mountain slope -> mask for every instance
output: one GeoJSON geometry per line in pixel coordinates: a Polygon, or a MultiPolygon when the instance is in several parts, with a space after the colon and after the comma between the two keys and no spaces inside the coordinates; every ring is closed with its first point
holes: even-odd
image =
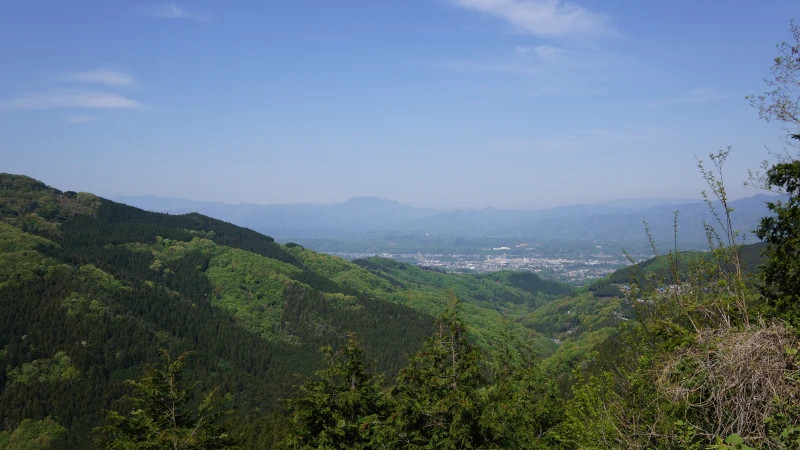
{"type": "MultiPolygon", "coordinates": [[[[48,416],[69,430],[58,438],[63,448],[83,448],[92,427],[99,425],[102,409],[113,407],[124,392],[122,381],[140,375],[144,364],[157,360],[160,347],[176,354],[192,350],[190,375],[222,390],[232,407],[251,419],[276,408],[299,381],[298,375],[309,375],[319,365],[318,346],[342,344],[348,331],[354,331],[364,343],[367,359],[376,360],[376,368],[392,377],[431,331],[433,313],[439,313],[449,289],[462,297],[471,337],[486,347],[508,327],[521,336],[526,330],[514,321],[569,289],[530,274],[510,273],[487,276],[441,274],[383,259],[360,265],[290,244],[279,245],[270,237],[198,214],[174,215],[148,212],[83,193],[61,192],[25,176],[0,174],[0,423],[10,431],[24,419],[41,420],[48,416]]],[[[553,351],[553,343],[541,337],[533,339],[544,353],[553,351]]]]}
{"type": "Polygon", "coordinates": [[[295,374],[310,374],[320,363],[315,350],[321,345],[342,342],[348,329],[356,332],[364,341],[369,357],[377,359],[379,369],[393,374],[430,331],[432,316],[354,291],[306,269],[284,248],[266,236],[200,215],[174,216],[150,213],[85,194],[63,193],[29,178],[0,174],[0,399],[0,422],[11,428],[23,419],[42,419],[48,415],[70,430],[60,438],[67,448],[82,448],[91,427],[98,425],[102,408],[110,407],[124,392],[121,380],[137,376],[144,363],[156,360],[159,347],[176,353],[191,350],[194,376],[221,387],[241,413],[274,408],[280,398],[287,397],[298,380],[295,374]]]}

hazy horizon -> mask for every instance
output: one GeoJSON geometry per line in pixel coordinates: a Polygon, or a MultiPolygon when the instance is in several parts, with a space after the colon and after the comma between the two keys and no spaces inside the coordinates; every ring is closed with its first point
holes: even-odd
{"type": "MultiPolygon", "coordinates": [[[[151,194],[145,194],[139,195],[134,194],[130,195],[119,195],[107,197],[111,200],[122,202],[126,200],[153,199],[173,201],[181,201],[197,203],[210,203],[231,206],[294,206],[298,205],[317,206],[335,206],[359,200],[375,200],[394,203],[415,208],[444,211],[463,210],[484,210],[489,209],[512,210],[529,210],[546,209],[562,207],[602,205],[629,204],[639,202],[657,205],[673,205],[705,202],[700,196],[693,198],[652,197],[648,198],[622,198],[590,203],[573,203],[549,207],[513,208],[500,208],[490,205],[480,207],[442,206],[432,207],[406,203],[394,199],[365,195],[353,197],[345,200],[328,203],[314,203],[310,202],[296,203],[251,203],[243,202],[237,203],[221,202],[185,197],[170,197],[151,194]]],[[[754,189],[749,195],[739,196],[731,196],[729,200],[734,201],[762,194],[767,195],[778,195],[763,191],[754,189]]]]}
{"type": "Polygon", "coordinates": [[[338,203],[357,196],[374,196],[420,207],[529,209],[655,197],[697,198],[705,188],[694,159],[729,146],[734,148],[726,168],[727,189],[734,199],[759,193],[741,186],[748,172],[781,146],[779,126],[763,122],[743,97],[762,93],[777,43],[784,40],[796,2],[686,1],[437,0],[320,2],[244,2],[234,6],[213,1],[124,3],[95,0],[79,3],[53,2],[45,6],[16,1],[5,6],[0,21],[0,47],[7,63],[0,77],[0,146],[5,152],[0,171],[30,175],[60,189],[93,192],[106,197],[147,194],[236,204],[338,203]]]}

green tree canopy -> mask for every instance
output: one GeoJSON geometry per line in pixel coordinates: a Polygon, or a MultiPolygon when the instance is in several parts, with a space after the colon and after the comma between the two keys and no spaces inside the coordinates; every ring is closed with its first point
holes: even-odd
{"type": "Polygon", "coordinates": [[[790,196],[787,200],[767,203],[768,208],[774,215],[763,218],[757,231],[758,237],[769,244],[764,252],[765,262],[762,274],[764,283],[762,291],[770,306],[774,308],[776,314],[796,325],[800,324],[800,161],[796,160],[791,162],[776,164],[767,171],[767,180],[770,185],[780,187],[790,196]]]}
{"type": "Polygon", "coordinates": [[[407,368],[401,370],[392,393],[396,406],[389,424],[388,442],[398,448],[411,449],[433,448],[442,449],[469,449],[486,447],[487,441],[482,431],[481,418],[486,396],[480,395],[487,382],[480,370],[480,353],[466,338],[466,329],[458,314],[458,300],[452,295],[449,307],[438,320],[435,333],[424,342],[422,350],[411,357],[407,368]]]}
{"type": "Polygon", "coordinates": [[[107,449],[122,450],[181,450],[237,449],[236,440],[226,432],[225,417],[228,413],[221,411],[215,397],[215,390],[205,393],[197,402],[195,397],[199,382],[188,384],[183,378],[186,353],[172,360],[165,350],[163,368],[148,366],[142,379],[128,381],[134,393],[126,399],[132,404],[129,412],[108,411],[108,426],[97,429],[100,443],[107,449]]]}
{"type": "Polygon", "coordinates": [[[44,420],[39,420],[23,419],[13,432],[4,432],[0,433],[0,450],[46,450],[54,447],[54,441],[67,429],[47,416],[44,420]]]}
{"type": "Polygon", "coordinates": [[[482,419],[485,434],[493,445],[499,448],[523,448],[528,449],[551,448],[548,431],[562,421],[564,412],[563,402],[554,377],[547,377],[540,369],[533,350],[511,336],[510,330],[509,329],[495,347],[492,360],[492,384],[487,389],[487,402],[484,408],[482,419]]]}
{"type": "Polygon", "coordinates": [[[317,372],[315,380],[310,380],[302,387],[300,396],[289,402],[292,412],[290,433],[282,445],[288,449],[370,449],[375,447],[380,425],[388,416],[389,409],[381,387],[381,377],[371,372],[368,364],[364,362],[361,344],[356,339],[355,335],[350,333],[348,343],[335,353],[330,345],[321,349],[328,364],[326,368],[317,372]]]}

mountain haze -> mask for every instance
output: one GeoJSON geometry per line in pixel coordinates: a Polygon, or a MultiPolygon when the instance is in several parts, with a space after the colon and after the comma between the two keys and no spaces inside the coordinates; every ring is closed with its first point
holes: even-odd
{"type": "Polygon", "coordinates": [[[267,205],[245,204],[231,204],[215,202],[202,202],[185,199],[151,196],[119,196],[112,199],[150,211],[177,214],[196,212],[251,228],[263,230],[273,230],[272,234],[289,237],[315,235],[321,233],[332,233],[337,234],[363,231],[386,230],[392,229],[395,225],[437,214],[438,210],[420,208],[404,205],[398,202],[374,197],[356,197],[342,203],[329,205],[307,204],[267,205]]]}
{"type": "MultiPolygon", "coordinates": [[[[282,205],[225,204],[148,196],[144,197],[116,197],[119,201],[148,210],[176,214],[197,212],[254,229],[283,239],[321,239],[362,240],[361,233],[401,232],[465,238],[486,236],[522,238],[540,240],[562,239],[620,241],[645,241],[647,237],[644,230],[643,221],[647,222],[654,238],[659,241],[672,242],[674,215],[678,210],[679,244],[696,246],[707,242],[702,223],[716,224],[716,220],[705,202],[663,198],[614,201],[602,204],[572,205],[540,210],[505,210],[493,208],[444,211],[411,207],[394,201],[370,197],[357,197],[341,204],[323,205],[306,204],[282,205]]],[[[760,194],[732,201],[734,226],[748,236],[767,211],[764,203],[776,197],[760,194]]],[[[721,212],[723,208],[719,203],[713,203],[716,210],[721,212]]]]}

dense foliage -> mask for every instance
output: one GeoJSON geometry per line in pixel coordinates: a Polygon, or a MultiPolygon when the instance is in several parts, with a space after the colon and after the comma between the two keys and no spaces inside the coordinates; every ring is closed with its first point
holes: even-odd
{"type": "Polygon", "coordinates": [[[191,449],[231,449],[238,448],[236,439],[228,433],[225,423],[225,413],[221,409],[213,390],[207,393],[198,402],[195,397],[199,382],[190,384],[183,378],[186,354],[174,359],[164,352],[164,368],[148,366],[141,380],[129,380],[133,395],[125,398],[131,405],[126,405],[128,412],[109,411],[108,416],[109,425],[96,429],[99,444],[108,449],[162,449],[166,450],[191,449]]]}
{"type": "Polygon", "coordinates": [[[497,344],[490,367],[483,364],[489,356],[466,339],[465,326],[459,315],[457,298],[451,297],[449,306],[436,322],[436,329],[401,372],[391,390],[381,390],[380,379],[363,363],[359,343],[353,339],[336,355],[329,348],[323,349],[330,364],[304,385],[299,397],[289,403],[292,409],[291,431],[282,445],[287,448],[365,449],[369,448],[410,449],[546,448],[555,441],[549,432],[562,419],[563,405],[555,385],[538,370],[529,349],[519,352],[520,346],[508,333],[497,344]]]}
{"type": "MultiPolygon", "coordinates": [[[[388,380],[395,376],[432,330],[432,316],[443,311],[445,292],[452,288],[461,293],[470,320],[467,335],[485,348],[504,329],[503,316],[520,317],[568,289],[531,275],[507,274],[493,278],[430,273],[409,265],[396,268],[393,274],[367,269],[331,256],[317,254],[295,245],[283,246],[257,233],[199,215],[174,216],[147,212],[85,194],[59,191],[24,176],[1,174],[0,179],[0,407],[0,423],[6,434],[14,433],[24,420],[41,421],[48,417],[65,429],[58,436],[59,448],[81,448],[92,428],[103,424],[103,410],[112,410],[124,403],[125,380],[138,379],[163,348],[175,354],[193,351],[184,375],[216,387],[236,411],[235,433],[246,433],[244,445],[251,449],[272,445],[287,428],[280,409],[303,375],[310,375],[322,364],[315,352],[321,345],[337,348],[347,342],[347,332],[354,331],[364,343],[363,353],[388,380]]],[[[552,352],[554,345],[546,338],[535,338],[542,350],[552,352]]],[[[522,324],[512,324],[516,334],[525,335],[522,324]]]]}
{"type": "Polygon", "coordinates": [[[63,434],[66,429],[49,417],[45,417],[44,419],[35,421],[30,419],[25,419],[12,431],[0,432],[0,449],[15,450],[48,450],[58,446],[58,438],[63,434]]]}
{"type": "Polygon", "coordinates": [[[769,245],[766,252],[766,261],[764,267],[764,287],[762,291],[777,314],[798,326],[800,317],[800,161],[777,164],[768,170],[767,179],[770,186],[778,186],[791,195],[786,202],[777,201],[768,203],[768,208],[776,215],[763,218],[757,231],[759,238],[764,239],[769,245]]]}
{"type": "Polygon", "coordinates": [[[354,291],[305,268],[284,248],[267,237],[210,218],[149,213],[87,195],[61,193],[27,177],[2,175],[0,238],[0,425],[12,432],[24,419],[41,420],[49,416],[68,430],[60,438],[68,448],[81,448],[91,429],[102,422],[102,410],[113,408],[125,391],[124,380],[138,377],[146,363],[157,359],[160,347],[175,353],[195,352],[187,367],[187,376],[217,385],[243,417],[258,418],[277,408],[293,389],[296,374],[311,374],[320,364],[315,351],[321,345],[343,343],[349,329],[370,340],[365,350],[370,357],[380,359],[380,369],[392,374],[405,364],[405,355],[414,351],[430,329],[431,319],[426,314],[354,291]],[[34,228],[25,225],[33,213],[50,225],[34,228]],[[77,201],[88,198],[90,208],[77,201]]]}
{"type": "Polygon", "coordinates": [[[375,448],[378,444],[380,425],[389,415],[389,405],[384,397],[381,377],[369,371],[369,366],[363,359],[363,351],[355,336],[351,335],[346,345],[336,352],[329,346],[322,349],[328,367],[316,373],[318,380],[309,380],[301,389],[300,396],[289,403],[292,410],[291,421],[291,432],[284,440],[283,447],[293,449],[335,448],[362,449],[375,448]]]}

